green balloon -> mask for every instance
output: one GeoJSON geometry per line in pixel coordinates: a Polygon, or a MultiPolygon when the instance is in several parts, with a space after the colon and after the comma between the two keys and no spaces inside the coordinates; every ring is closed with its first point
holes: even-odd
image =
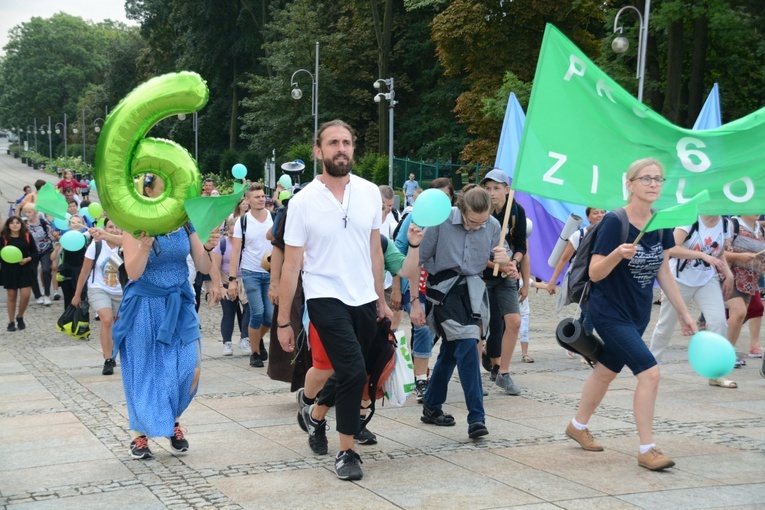
{"type": "Polygon", "coordinates": [[[22,259],[22,252],[18,247],[9,245],[10,246],[6,246],[0,250],[0,257],[3,261],[14,264],[19,263],[22,259]]]}
{"type": "Polygon", "coordinates": [[[99,218],[103,212],[103,208],[100,203],[94,202],[89,205],[87,209],[90,216],[95,219],[99,218]]]}

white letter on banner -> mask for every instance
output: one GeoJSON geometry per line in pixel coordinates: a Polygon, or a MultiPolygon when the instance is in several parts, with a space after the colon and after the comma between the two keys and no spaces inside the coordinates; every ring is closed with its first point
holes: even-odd
{"type": "Polygon", "coordinates": [[[678,205],[689,201],[690,199],[683,196],[686,179],[681,177],[678,182],[678,187],[676,193],[676,198],[678,205]]]}
{"type": "Polygon", "coordinates": [[[593,171],[591,189],[591,194],[597,194],[598,182],[599,174],[599,170],[597,165],[593,165],[593,171]]]}
{"type": "Polygon", "coordinates": [[[584,76],[586,68],[585,63],[579,58],[572,54],[570,57],[570,66],[564,78],[565,81],[569,81],[573,75],[584,76]],[[576,67],[578,63],[579,67],[576,67]]]}
{"type": "Polygon", "coordinates": [[[726,197],[732,201],[738,203],[744,203],[749,201],[753,197],[754,193],[754,185],[752,181],[749,177],[743,177],[731,182],[724,185],[723,190],[726,197]],[[746,193],[742,197],[738,197],[732,194],[731,189],[731,185],[737,181],[741,181],[745,184],[746,188],[746,193]]]}
{"type": "Polygon", "coordinates": [[[623,198],[625,201],[628,200],[629,196],[629,192],[626,185],[627,180],[627,176],[626,172],[622,174],[622,182],[623,198]]]}
{"type": "Polygon", "coordinates": [[[605,92],[606,96],[610,99],[612,103],[616,104],[616,102],[611,95],[612,88],[605,86],[605,79],[599,79],[596,85],[596,90],[599,96],[603,98],[603,92],[605,92]]]}
{"type": "Polygon", "coordinates": [[[563,179],[551,177],[567,160],[567,156],[562,154],[557,153],[550,151],[548,155],[552,158],[559,160],[543,175],[543,180],[550,183],[560,185],[564,185],[563,179]]]}
{"type": "Polygon", "coordinates": [[[700,173],[706,171],[711,165],[709,158],[702,151],[693,149],[688,149],[688,145],[699,148],[707,147],[701,140],[690,137],[684,137],[678,141],[676,146],[677,154],[684,168],[691,172],[700,173]],[[698,158],[699,162],[695,163],[689,158],[692,156],[698,158]]]}

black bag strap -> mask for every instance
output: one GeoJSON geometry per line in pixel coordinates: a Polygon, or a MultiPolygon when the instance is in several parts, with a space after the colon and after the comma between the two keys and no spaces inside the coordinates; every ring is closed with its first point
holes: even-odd
{"type": "Polygon", "coordinates": [[[94,283],[95,281],[95,268],[101,252],[103,240],[95,242],[95,254],[93,263],[93,267],[91,269],[91,282],[94,283]]]}

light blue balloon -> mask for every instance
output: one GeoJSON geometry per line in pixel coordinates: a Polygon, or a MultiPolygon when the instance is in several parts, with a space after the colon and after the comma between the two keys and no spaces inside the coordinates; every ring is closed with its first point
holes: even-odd
{"type": "Polygon", "coordinates": [[[246,166],[240,163],[238,163],[232,166],[232,174],[234,178],[238,179],[242,179],[246,177],[248,172],[246,166]]]}
{"type": "Polygon", "coordinates": [[[284,174],[279,178],[278,182],[282,185],[283,188],[288,189],[292,187],[292,180],[290,176],[286,174],[284,174]]]}
{"type": "Polygon", "coordinates": [[[725,376],[733,370],[736,360],[736,355],[734,347],[726,338],[719,334],[709,331],[700,331],[693,335],[690,341],[688,349],[688,357],[691,367],[701,376],[710,379],[716,379],[725,376]]]}
{"type": "Polygon", "coordinates": [[[448,218],[451,213],[452,206],[448,195],[439,189],[429,189],[422,192],[418,197],[414,204],[412,212],[412,222],[420,227],[430,227],[438,225],[442,223],[448,218]]]}
{"type": "Polygon", "coordinates": [[[96,183],[95,179],[92,179],[89,185],[91,189],[92,190],[96,191],[96,183]]]}
{"type": "Polygon", "coordinates": [[[68,220],[58,218],[54,218],[53,222],[55,227],[60,230],[66,230],[70,227],[69,226],[68,220]]]}
{"type": "Polygon", "coordinates": [[[61,246],[66,250],[71,251],[77,251],[83,248],[85,245],[86,240],[84,235],[80,232],[74,230],[70,230],[61,236],[60,241],[61,246]]]}

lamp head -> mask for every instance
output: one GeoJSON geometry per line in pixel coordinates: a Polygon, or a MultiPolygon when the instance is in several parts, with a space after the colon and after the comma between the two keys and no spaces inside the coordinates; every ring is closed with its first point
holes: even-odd
{"type": "Polygon", "coordinates": [[[374,88],[378,90],[380,89],[380,80],[378,80],[373,83],[374,88]]]}
{"type": "Polygon", "coordinates": [[[97,133],[99,133],[101,129],[102,128],[98,125],[97,124],[94,128],[94,131],[97,133]]]}
{"type": "Polygon", "coordinates": [[[186,119],[186,115],[185,113],[181,113],[177,115],[178,120],[183,121],[186,119]]]}
{"type": "Polygon", "coordinates": [[[384,94],[382,93],[380,93],[374,96],[374,100],[376,103],[380,103],[384,94]]]}
{"type": "Polygon", "coordinates": [[[629,41],[626,37],[618,36],[613,40],[611,45],[612,49],[615,53],[620,54],[625,53],[629,48],[629,41]]]}
{"type": "Polygon", "coordinates": [[[61,132],[59,128],[56,128],[55,132],[57,133],[55,134],[60,134],[61,132]]]}
{"type": "Polygon", "coordinates": [[[297,100],[301,99],[303,94],[301,89],[297,87],[296,87],[292,89],[291,94],[292,98],[296,100],[297,100]]]}

